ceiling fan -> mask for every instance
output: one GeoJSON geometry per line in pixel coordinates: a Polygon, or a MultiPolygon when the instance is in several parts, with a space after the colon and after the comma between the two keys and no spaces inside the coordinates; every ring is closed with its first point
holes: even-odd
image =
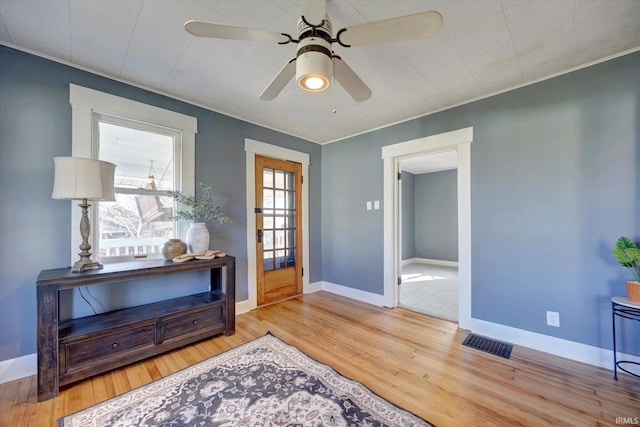
{"type": "Polygon", "coordinates": [[[364,101],[370,98],[372,92],[345,61],[332,50],[332,44],[336,43],[344,47],[361,46],[428,38],[433,36],[441,29],[443,20],[441,15],[434,11],[420,13],[357,25],[340,29],[334,37],[330,18],[326,14],[326,0],[302,0],[302,13],[297,23],[298,39],[294,38],[288,34],[264,29],[244,27],[189,19],[184,25],[186,30],[195,36],[225,39],[234,39],[274,43],[285,45],[291,43],[299,44],[296,57],[290,60],[281,70],[261,94],[259,99],[272,101],[295,75],[299,87],[310,92],[321,92],[329,87],[333,76],[355,101],[364,101]]]}

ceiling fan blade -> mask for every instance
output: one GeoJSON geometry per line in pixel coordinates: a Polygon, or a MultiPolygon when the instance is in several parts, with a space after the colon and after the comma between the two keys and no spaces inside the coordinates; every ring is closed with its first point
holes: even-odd
{"type": "Polygon", "coordinates": [[[185,29],[193,35],[201,37],[207,37],[225,39],[234,39],[273,43],[287,42],[288,38],[282,34],[274,31],[255,28],[251,28],[196,20],[189,20],[184,25],[185,29]]]}
{"type": "Polygon", "coordinates": [[[326,0],[302,0],[301,11],[301,15],[304,16],[308,23],[315,25],[319,25],[325,18],[326,12],[326,0]]]}
{"type": "Polygon", "coordinates": [[[367,100],[371,97],[372,93],[368,86],[362,81],[346,62],[338,57],[335,57],[335,78],[354,100],[360,102],[367,100]]]}
{"type": "Polygon", "coordinates": [[[260,95],[260,99],[265,101],[274,99],[284,88],[291,79],[295,76],[296,70],[296,66],[295,59],[290,60],[274,78],[271,82],[260,95]]]}
{"type": "Polygon", "coordinates": [[[443,22],[442,16],[437,11],[431,11],[404,16],[348,27],[340,35],[340,41],[346,45],[353,46],[359,46],[419,39],[428,38],[433,36],[441,29],[443,22]]]}

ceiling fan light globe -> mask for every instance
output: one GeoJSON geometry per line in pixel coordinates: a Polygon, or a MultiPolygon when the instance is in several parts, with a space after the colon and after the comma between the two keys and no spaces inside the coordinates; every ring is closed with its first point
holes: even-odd
{"type": "Polygon", "coordinates": [[[319,92],[325,90],[329,87],[329,80],[324,76],[311,74],[302,77],[298,82],[299,86],[303,89],[307,91],[314,92],[319,92]]]}

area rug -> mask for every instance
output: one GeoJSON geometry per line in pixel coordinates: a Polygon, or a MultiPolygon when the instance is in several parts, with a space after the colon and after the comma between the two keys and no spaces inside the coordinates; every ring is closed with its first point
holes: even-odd
{"type": "Polygon", "coordinates": [[[428,422],[385,400],[358,382],[345,378],[330,367],[314,360],[271,334],[261,337],[161,379],[58,420],[58,427],[117,426],[343,426],[434,426],[428,422]]]}

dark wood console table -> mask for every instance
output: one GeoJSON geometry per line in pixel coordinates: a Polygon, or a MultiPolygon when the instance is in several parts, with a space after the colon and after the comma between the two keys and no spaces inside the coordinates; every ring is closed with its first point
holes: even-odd
{"type": "Polygon", "coordinates": [[[38,341],[37,345],[38,383],[38,401],[46,400],[57,396],[61,386],[219,334],[231,335],[235,333],[235,258],[231,256],[209,260],[195,260],[179,263],[161,260],[149,260],[105,265],[104,269],[74,273],[68,268],[41,271],[37,279],[38,341]],[[210,290],[206,292],[61,322],[59,318],[59,291],[80,287],[135,280],[174,273],[193,271],[210,270],[210,290]],[[223,268],[226,274],[226,279],[223,284],[223,268]]]}

